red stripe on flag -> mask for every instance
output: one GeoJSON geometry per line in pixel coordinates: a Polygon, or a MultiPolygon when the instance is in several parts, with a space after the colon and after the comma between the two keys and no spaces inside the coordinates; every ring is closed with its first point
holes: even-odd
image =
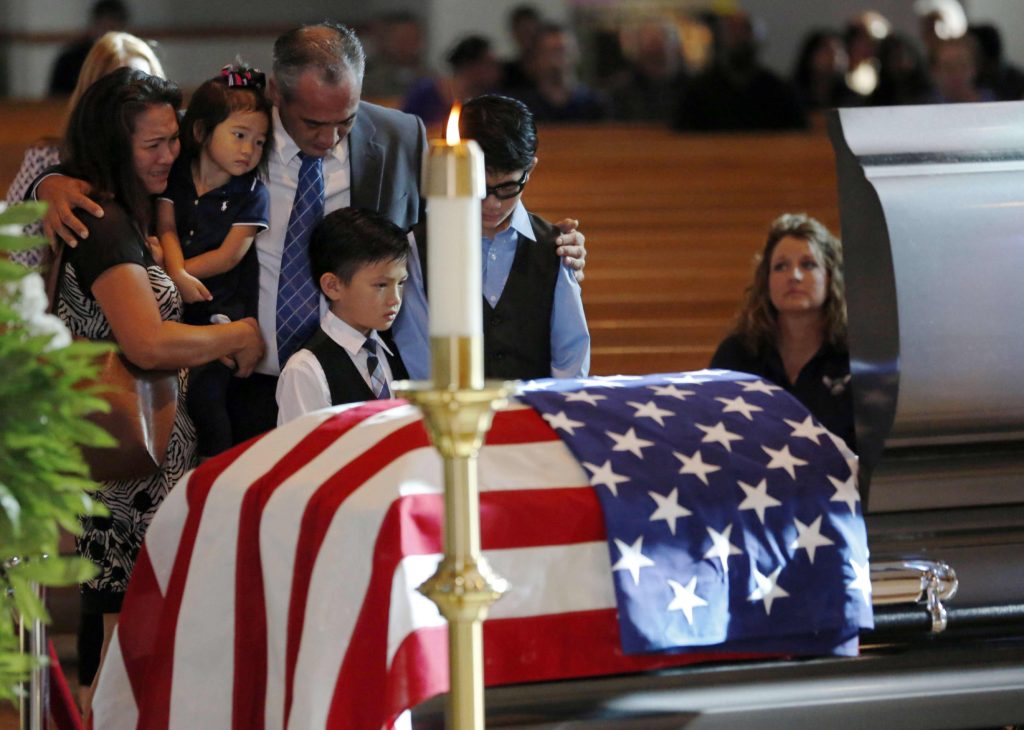
{"type": "Polygon", "coordinates": [[[123,602],[121,616],[118,625],[118,640],[136,705],[141,705],[143,693],[146,688],[145,678],[147,665],[158,649],[157,640],[159,622],[151,619],[162,615],[164,599],[150,561],[146,545],[144,543],[134,563],[131,580],[123,602]]]}
{"type": "Polygon", "coordinates": [[[283,724],[287,725],[294,689],[295,671],[302,634],[311,575],[322,544],[335,513],[348,496],[390,463],[415,449],[425,447],[430,443],[421,421],[416,421],[393,432],[347,464],[326,481],[309,499],[303,514],[295,558],[288,614],[285,675],[285,695],[283,724]]]}
{"type": "MultiPolygon", "coordinates": [[[[188,511],[164,600],[164,606],[156,632],[156,643],[164,660],[154,663],[145,673],[143,701],[139,705],[139,730],[164,730],[168,727],[169,719],[175,636],[179,611],[197,533],[205,503],[213,484],[223,471],[243,453],[257,443],[259,439],[255,439],[206,462],[194,472],[188,483],[186,497],[188,511]]],[[[132,616],[140,621],[150,620],[150,616],[141,612],[132,612],[132,616]]]]}
{"type": "Polygon", "coordinates": [[[531,408],[524,408],[498,412],[495,416],[493,423],[485,438],[485,445],[503,445],[533,443],[548,441],[560,441],[559,437],[539,414],[531,408]]]}
{"type": "MultiPolygon", "coordinates": [[[[378,728],[391,708],[388,697],[408,691],[406,708],[447,688],[447,665],[432,660],[420,665],[414,674],[406,675],[387,671],[388,624],[382,617],[390,616],[392,578],[403,556],[436,554],[442,551],[443,498],[440,494],[408,496],[393,503],[382,525],[374,551],[371,581],[336,682],[327,727],[378,728]],[[444,679],[444,688],[436,689],[438,675],[444,679]]],[[[591,488],[560,488],[547,490],[514,490],[486,492],[480,495],[482,545],[485,550],[523,548],[547,545],[584,543],[605,539],[603,520],[595,494],[591,488]]]]}
{"type": "Polygon", "coordinates": [[[235,603],[236,607],[232,727],[238,730],[259,730],[264,728],[267,672],[267,621],[259,536],[262,517],[266,504],[281,484],[365,419],[401,404],[386,400],[369,402],[341,412],[330,418],[303,440],[287,459],[277,464],[246,491],[240,508],[235,581],[235,603]]]}

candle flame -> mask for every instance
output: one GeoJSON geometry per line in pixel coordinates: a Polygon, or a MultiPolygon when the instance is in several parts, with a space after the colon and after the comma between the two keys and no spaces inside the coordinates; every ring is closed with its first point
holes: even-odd
{"type": "Polygon", "coordinates": [[[455,103],[451,110],[446,129],[446,141],[448,145],[453,146],[460,144],[459,123],[459,119],[461,107],[460,103],[455,103]]]}

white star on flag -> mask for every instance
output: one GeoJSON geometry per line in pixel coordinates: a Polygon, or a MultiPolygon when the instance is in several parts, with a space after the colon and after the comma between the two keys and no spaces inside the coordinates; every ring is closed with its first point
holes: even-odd
{"type": "Polygon", "coordinates": [[[707,602],[695,593],[695,589],[697,578],[694,575],[686,586],[672,579],[668,579],[667,583],[673,591],[674,597],[666,609],[669,611],[682,611],[691,626],[693,622],[693,608],[701,606],[708,606],[707,602]]]}
{"type": "Polygon", "coordinates": [[[766,615],[770,615],[773,601],[780,598],[788,597],[790,595],[784,589],[777,585],[777,581],[783,566],[778,567],[768,576],[762,575],[755,566],[752,569],[757,588],[748,596],[748,601],[763,601],[766,615]]]}
{"type": "Polygon", "coordinates": [[[759,380],[748,381],[743,383],[743,392],[757,392],[774,397],[773,391],[783,390],[778,386],[771,384],[764,380],[758,379],[759,380]]]}
{"type": "Polygon", "coordinates": [[[709,485],[707,474],[719,471],[721,467],[703,462],[699,449],[690,456],[673,451],[673,455],[682,463],[679,474],[692,474],[698,477],[705,485],[709,485]]]}
{"type": "Polygon", "coordinates": [[[819,547],[834,545],[834,541],[820,534],[822,519],[822,515],[819,515],[813,522],[808,525],[803,524],[799,519],[794,519],[794,524],[798,532],[798,538],[791,543],[790,548],[794,550],[806,549],[810,563],[814,564],[816,549],[819,547]]]}
{"type": "Polygon", "coordinates": [[[658,520],[665,520],[669,528],[672,535],[675,535],[677,518],[690,516],[692,512],[678,504],[678,488],[673,488],[667,497],[653,491],[649,491],[649,496],[657,503],[658,507],[651,515],[649,519],[652,522],[658,520]]]}
{"type": "Polygon", "coordinates": [[[557,415],[543,414],[543,417],[552,429],[563,429],[571,435],[575,435],[575,429],[586,425],[582,422],[575,421],[568,417],[564,411],[560,411],[557,415]]]}
{"type": "Polygon", "coordinates": [[[642,554],[643,536],[639,536],[631,546],[618,539],[614,539],[622,557],[612,566],[611,571],[628,570],[633,578],[635,586],[639,584],[639,574],[641,568],[655,566],[654,562],[642,554]]]}
{"type": "Polygon", "coordinates": [[[695,395],[696,391],[678,389],[675,385],[661,386],[656,385],[647,387],[653,391],[655,396],[673,397],[683,401],[689,396],[695,395]]]}
{"type": "Polygon", "coordinates": [[[723,422],[719,422],[714,426],[707,426],[700,424],[694,424],[706,434],[701,441],[703,443],[718,443],[725,447],[727,451],[731,452],[731,442],[743,440],[743,437],[727,430],[723,422]]]}
{"type": "Polygon", "coordinates": [[[719,559],[724,573],[728,573],[728,565],[727,561],[729,556],[743,554],[742,550],[730,542],[730,537],[733,526],[731,523],[720,533],[710,527],[705,527],[712,541],[712,545],[703,556],[705,558],[719,559]]]}
{"type": "Polygon", "coordinates": [[[660,426],[664,427],[664,418],[677,415],[674,412],[662,409],[657,406],[653,400],[643,404],[632,401],[626,403],[635,410],[634,418],[649,418],[656,421],[660,426]]]}
{"type": "Polygon", "coordinates": [[[743,490],[746,496],[744,500],[738,506],[738,510],[754,510],[758,516],[760,523],[764,525],[764,514],[766,509],[770,507],[776,507],[781,505],[780,501],[768,495],[766,479],[762,479],[755,487],[738,481],[738,486],[743,490]]]}
{"type": "Polygon", "coordinates": [[[567,402],[585,402],[596,407],[598,405],[599,401],[606,400],[607,397],[603,395],[593,394],[588,393],[586,390],[580,390],[566,393],[565,400],[567,402]]]}
{"type": "Polygon", "coordinates": [[[630,428],[626,433],[618,434],[610,431],[606,431],[606,435],[616,442],[612,449],[614,451],[627,451],[632,453],[639,458],[643,459],[642,449],[653,445],[653,442],[643,439],[637,437],[634,428],[630,428]]]}
{"type": "Polygon", "coordinates": [[[763,445],[762,449],[772,458],[766,468],[772,469],[777,468],[783,469],[789,474],[791,478],[795,479],[795,467],[800,466],[805,466],[808,462],[794,456],[790,453],[788,445],[784,445],[782,449],[775,450],[763,445]]]}
{"type": "Polygon", "coordinates": [[[854,475],[851,475],[849,479],[843,481],[835,478],[829,475],[829,479],[836,491],[835,495],[831,497],[830,501],[846,502],[852,515],[856,514],[856,504],[860,499],[859,493],[856,487],[854,475]]]}
{"type": "Polygon", "coordinates": [[[869,562],[866,562],[862,565],[858,563],[851,557],[849,563],[853,568],[856,576],[854,580],[847,584],[848,590],[859,590],[866,606],[871,607],[871,602],[872,586],[871,586],[869,562]]]}
{"type": "Polygon", "coordinates": [[[799,422],[788,419],[783,419],[792,429],[791,437],[795,437],[806,438],[820,445],[819,437],[827,433],[827,429],[814,424],[812,416],[808,415],[803,422],[799,422]]]}
{"type": "Polygon", "coordinates": [[[600,467],[584,461],[583,466],[591,472],[590,483],[593,486],[604,485],[617,497],[617,488],[618,484],[630,481],[629,477],[617,474],[613,471],[610,460],[606,460],[600,467]]]}
{"type": "Polygon", "coordinates": [[[732,399],[720,397],[716,397],[715,400],[724,403],[723,412],[739,412],[749,420],[753,420],[753,412],[759,411],[763,411],[763,408],[746,402],[741,396],[732,399]]]}

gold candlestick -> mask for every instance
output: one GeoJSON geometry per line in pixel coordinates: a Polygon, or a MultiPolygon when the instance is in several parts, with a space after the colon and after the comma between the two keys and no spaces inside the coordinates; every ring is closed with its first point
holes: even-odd
{"type": "MultiPolygon", "coordinates": [[[[426,427],[433,443],[443,457],[445,484],[444,556],[435,574],[419,587],[420,592],[433,600],[449,624],[449,673],[450,689],[446,704],[446,727],[458,730],[480,730],[484,727],[482,623],[490,606],[507,588],[506,581],[494,574],[481,552],[480,537],[478,470],[477,457],[495,410],[505,405],[508,389],[504,384],[489,384],[477,389],[450,389],[406,383],[401,385],[400,394],[422,410],[426,427]]],[[[453,342],[444,345],[472,352],[474,343],[453,342]]],[[[432,343],[436,362],[440,343],[435,339],[432,343]]]]}
{"type": "Polygon", "coordinates": [[[479,251],[481,246],[479,201],[484,196],[483,157],[476,143],[458,141],[457,115],[449,124],[449,140],[432,142],[424,162],[422,189],[428,201],[428,256],[430,263],[432,381],[395,383],[393,390],[421,409],[429,436],[444,460],[445,491],[444,556],[436,573],[418,589],[434,602],[449,624],[449,692],[446,703],[446,726],[451,730],[484,730],[482,623],[491,604],[505,592],[508,583],[493,573],[481,553],[477,457],[496,410],[505,406],[509,388],[505,383],[484,383],[479,251]]]}

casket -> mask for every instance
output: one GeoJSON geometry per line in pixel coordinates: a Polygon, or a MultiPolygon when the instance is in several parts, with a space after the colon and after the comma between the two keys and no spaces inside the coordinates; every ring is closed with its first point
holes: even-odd
{"type": "MultiPolygon", "coordinates": [[[[713,664],[614,678],[487,690],[487,727],[735,728],[747,726],[801,728],[844,727],[957,728],[1012,725],[1024,722],[1024,334],[1024,103],[1000,103],[838,110],[829,113],[829,129],[836,155],[848,301],[852,382],[861,462],[860,481],[872,558],[876,629],[863,635],[858,659],[713,664]]],[[[415,712],[416,727],[441,727],[441,705],[436,702],[415,712]]]]}
{"type": "MultiPolygon", "coordinates": [[[[502,653],[522,661],[488,668],[487,727],[725,728],[746,727],[982,727],[1024,723],[1024,469],[1024,388],[1020,387],[1024,341],[1017,331],[1024,295],[1016,280],[1024,270],[1024,201],[1024,104],[842,110],[829,120],[837,157],[850,315],[850,348],[861,467],[859,477],[872,561],[876,629],[863,634],[857,658],[795,658],[765,651],[640,657],[622,654],[607,575],[608,550],[587,476],[539,416],[522,408],[500,418],[482,456],[485,550],[514,589],[494,606],[486,636],[494,649],[510,617],[518,623],[502,653]],[[528,508],[494,503],[507,488],[532,493],[528,508]],[[532,602],[550,599],[574,620],[560,623],[532,602]],[[574,536],[555,551],[545,544],[554,531],[574,536]],[[559,591],[536,588],[537,563],[559,591]]],[[[428,611],[413,610],[415,588],[437,563],[440,466],[409,406],[367,404],[357,417],[374,428],[353,429],[354,409],[318,415],[279,430],[196,471],[170,495],[148,534],[96,697],[96,727],[320,727],[369,707],[402,708],[402,698],[431,696],[445,688],[432,674],[420,685],[368,681],[393,666],[401,669],[445,655],[443,625],[428,611]],[[375,502],[387,487],[348,491],[345,485],[397,478],[402,487],[393,502],[375,502]],[[381,622],[373,606],[396,606],[393,596],[406,596],[409,610],[381,622]],[[351,498],[344,529],[334,520],[339,500],[351,498]]],[[[421,702],[402,720],[419,729],[443,726],[443,701],[421,702]]]]}

